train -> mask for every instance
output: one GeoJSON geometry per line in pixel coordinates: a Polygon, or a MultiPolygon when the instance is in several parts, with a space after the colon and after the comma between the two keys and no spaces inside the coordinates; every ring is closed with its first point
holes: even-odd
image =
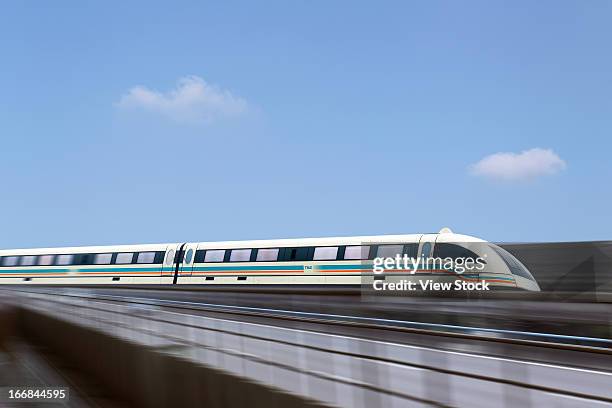
{"type": "Polygon", "coordinates": [[[437,233],[321,238],[182,243],[5,250],[0,250],[0,284],[130,285],[358,285],[379,280],[402,280],[431,279],[435,281],[458,280],[469,282],[486,282],[492,289],[509,289],[531,291],[540,291],[538,284],[530,272],[519,260],[499,246],[472,236],[453,233],[449,228],[444,228],[437,233]],[[424,261],[415,270],[392,269],[382,274],[376,273],[372,266],[376,259],[401,256],[428,259],[465,256],[482,258],[482,268],[461,273],[438,266],[433,267],[424,261]]]}

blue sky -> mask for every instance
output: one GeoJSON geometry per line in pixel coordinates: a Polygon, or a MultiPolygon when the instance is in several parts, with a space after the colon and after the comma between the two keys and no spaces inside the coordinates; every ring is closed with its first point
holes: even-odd
{"type": "Polygon", "coordinates": [[[445,227],[493,241],[544,241],[611,239],[612,226],[611,203],[612,56],[610,52],[612,3],[606,1],[438,2],[273,1],[257,2],[14,2],[2,4],[0,12],[0,111],[2,248],[48,246],[430,232],[445,227]]]}

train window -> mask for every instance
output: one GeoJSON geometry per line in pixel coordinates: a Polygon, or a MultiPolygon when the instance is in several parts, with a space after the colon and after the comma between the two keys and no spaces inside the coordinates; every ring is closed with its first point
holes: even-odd
{"type": "Polygon", "coordinates": [[[137,263],[142,264],[150,264],[154,262],[155,258],[155,252],[141,252],[137,254],[137,263]]]}
{"type": "Polygon", "coordinates": [[[431,248],[432,246],[430,242],[424,242],[421,248],[421,257],[422,257],[426,258],[430,256],[431,252],[431,248]]]}
{"type": "Polygon", "coordinates": [[[69,265],[71,264],[73,259],[73,255],[71,254],[61,254],[63,255],[58,255],[55,260],[55,265],[69,265]]]}
{"type": "Polygon", "coordinates": [[[512,274],[534,281],[536,280],[522,263],[517,260],[514,256],[504,249],[495,245],[489,245],[503,260],[506,264],[510,270],[512,274]]]}
{"type": "Polygon", "coordinates": [[[205,254],[205,250],[196,250],[194,261],[196,263],[200,263],[204,262],[205,254]]]}
{"type": "Polygon", "coordinates": [[[335,260],[337,256],[338,251],[338,247],[316,247],[314,250],[313,260],[335,260]]]}
{"type": "Polygon", "coordinates": [[[30,266],[35,265],[36,261],[36,256],[33,256],[29,255],[27,256],[23,256],[21,260],[21,266],[30,266]]]}
{"type": "Polygon", "coordinates": [[[231,251],[230,258],[230,262],[246,262],[250,261],[251,249],[234,249],[232,250],[231,251]]]}
{"type": "Polygon", "coordinates": [[[205,254],[204,262],[223,262],[225,254],[225,250],[207,250],[205,254]]]}
{"type": "Polygon", "coordinates": [[[278,258],[279,249],[277,248],[266,248],[264,249],[258,249],[256,261],[276,261],[278,258]]]}
{"type": "Polygon", "coordinates": [[[354,246],[347,246],[345,250],[344,259],[347,260],[364,260],[368,259],[370,248],[369,246],[356,245],[354,246]]]}
{"type": "Polygon", "coordinates": [[[73,264],[76,265],[91,265],[93,262],[93,254],[75,254],[73,260],[73,264]]]}
{"type": "Polygon", "coordinates": [[[19,260],[19,257],[17,256],[7,256],[9,257],[4,257],[3,260],[2,266],[6,266],[8,267],[12,266],[16,266],[19,260]]]}
{"type": "Polygon", "coordinates": [[[314,251],[313,247],[301,247],[295,249],[291,251],[290,255],[292,260],[301,261],[307,261],[312,260],[314,251]]]}
{"type": "Polygon", "coordinates": [[[449,257],[454,259],[461,258],[470,258],[475,259],[479,257],[476,253],[462,246],[456,244],[446,243],[436,243],[434,249],[434,253],[433,257],[438,259],[438,257],[443,259],[449,257]]]}
{"type": "Polygon", "coordinates": [[[156,264],[162,264],[164,260],[165,251],[157,251],[154,253],[155,255],[153,263],[156,264]]]}
{"type": "Polygon", "coordinates": [[[95,254],[93,263],[98,265],[103,264],[111,264],[112,260],[112,253],[107,253],[103,254],[95,254]]]}
{"type": "Polygon", "coordinates": [[[403,257],[403,245],[379,245],[377,251],[377,258],[394,258],[398,255],[403,257]]]}
{"type": "Polygon", "coordinates": [[[191,262],[193,258],[193,249],[189,248],[186,252],[184,258],[184,263],[187,264],[191,264],[191,262]]]}
{"type": "Polygon", "coordinates": [[[312,260],[312,256],[314,251],[314,247],[294,247],[292,248],[281,248],[279,252],[279,261],[307,261],[312,260]]]}
{"type": "Polygon", "coordinates": [[[132,263],[133,258],[134,254],[130,252],[128,253],[118,253],[116,257],[115,264],[128,264],[132,263]]]}
{"type": "Polygon", "coordinates": [[[404,254],[411,258],[416,258],[418,255],[418,243],[410,243],[404,245],[404,254]]]}
{"type": "Polygon", "coordinates": [[[53,264],[54,256],[55,255],[42,255],[38,257],[38,260],[37,265],[42,266],[48,266],[53,264]]]}
{"type": "Polygon", "coordinates": [[[174,249],[170,249],[167,253],[165,261],[166,266],[167,265],[171,265],[174,263],[175,251],[174,249]]]}

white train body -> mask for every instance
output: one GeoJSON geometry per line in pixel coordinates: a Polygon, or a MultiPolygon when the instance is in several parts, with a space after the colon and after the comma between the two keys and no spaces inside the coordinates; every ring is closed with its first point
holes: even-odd
{"type": "Polygon", "coordinates": [[[296,239],[107,246],[8,250],[0,250],[0,284],[92,284],[105,285],[128,284],[267,285],[361,285],[365,279],[375,277],[372,266],[373,260],[386,254],[435,255],[438,251],[442,256],[442,248],[463,251],[486,258],[486,264],[483,270],[465,272],[461,274],[433,268],[424,268],[414,271],[392,271],[380,279],[421,279],[477,281],[485,281],[495,288],[505,288],[538,291],[539,287],[527,269],[514,257],[499,247],[477,238],[455,234],[444,228],[439,234],[422,234],[296,239]],[[485,250],[486,255],[468,251],[472,244],[477,246],[476,252],[485,250]]]}

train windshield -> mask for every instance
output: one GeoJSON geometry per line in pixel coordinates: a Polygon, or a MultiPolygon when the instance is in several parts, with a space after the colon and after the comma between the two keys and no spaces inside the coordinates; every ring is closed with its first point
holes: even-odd
{"type": "Polygon", "coordinates": [[[461,245],[450,243],[436,243],[434,250],[434,257],[444,258],[448,257],[456,259],[459,258],[469,258],[476,259],[480,257],[477,254],[471,250],[461,245]]]}
{"type": "Polygon", "coordinates": [[[506,264],[510,270],[512,274],[528,279],[532,281],[536,282],[535,278],[531,274],[523,264],[514,257],[514,256],[504,249],[496,245],[489,245],[503,260],[506,264]]]}

